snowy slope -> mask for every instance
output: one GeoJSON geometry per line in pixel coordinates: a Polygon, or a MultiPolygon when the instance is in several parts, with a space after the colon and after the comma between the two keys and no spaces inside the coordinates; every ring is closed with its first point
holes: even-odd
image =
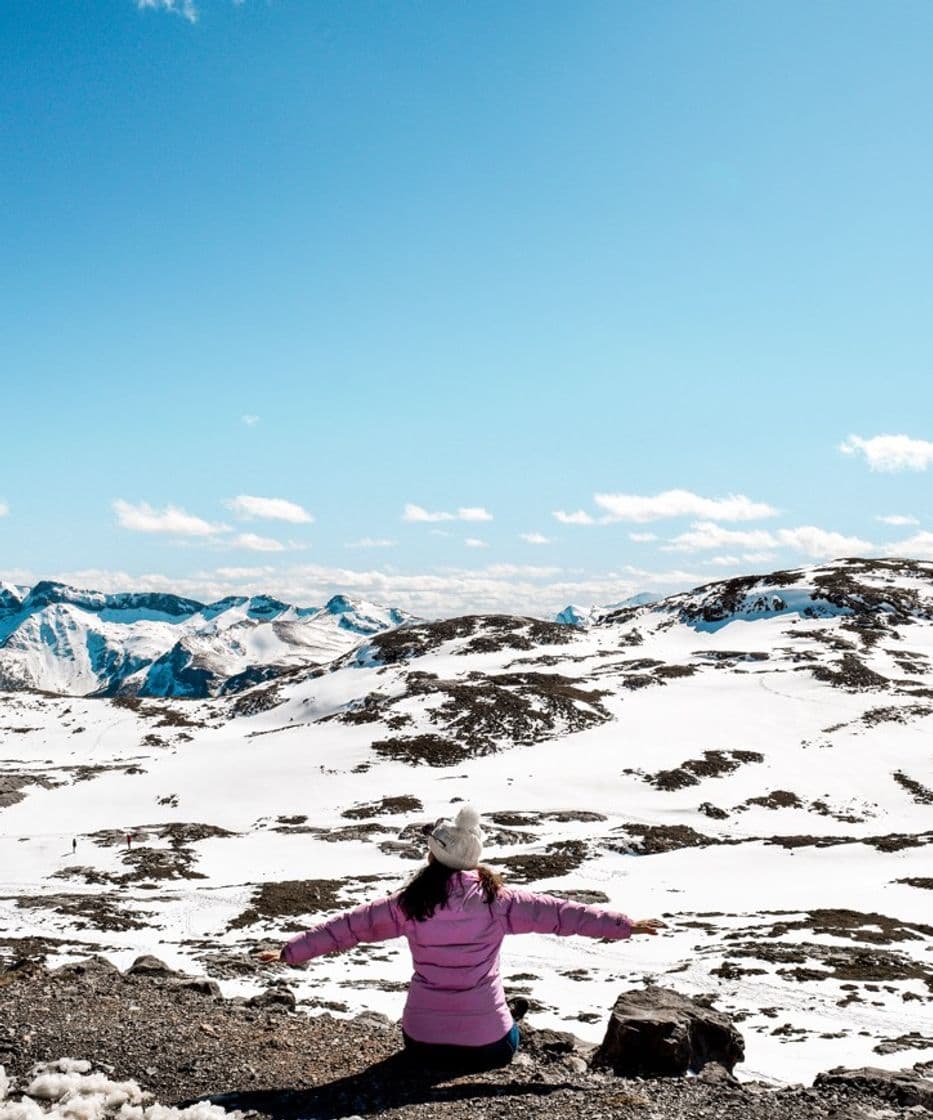
{"type": "Polygon", "coordinates": [[[0,589],[0,689],[38,689],[66,695],[137,695],[201,697],[238,689],[301,666],[327,663],[356,644],[363,637],[406,621],[404,612],[338,596],[321,608],[298,608],[267,596],[230,597],[209,605],[167,594],[106,595],[45,581],[27,591],[6,585],[0,589]]]}
{"type": "MultiPolygon", "coordinates": [[[[609,904],[637,916],[665,915],[665,935],[613,945],[543,937],[510,939],[502,952],[507,986],[536,1000],[535,1021],[598,1040],[617,992],[650,977],[688,993],[710,993],[738,1017],[748,1045],[744,1075],[798,1081],[834,1065],[899,1067],[933,1059],[933,877],[933,565],[852,561],[716,584],[655,603],[609,610],[586,629],[526,618],[473,616],[374,632],[322,668],[264,682],[233,695],[202,701],[55,698],[26,693],[0,695],[0,753],[4,770],[0,812],[0,955],[14,951],[6,937],[29,937],[58,961],[96,949],[123,965],[144,950],[216,976],[228,992],[253,991],[262,978],[245,958],[250,948],[401,885],[423,859],[419,827],[469,798],[484,812],[488,860],[514,883],[609,904]]],[[[287,975],[305,1007],[371,1008],[398,1017],[410,965],[405,945],[390,943],[322,959],[287,975]]]]}

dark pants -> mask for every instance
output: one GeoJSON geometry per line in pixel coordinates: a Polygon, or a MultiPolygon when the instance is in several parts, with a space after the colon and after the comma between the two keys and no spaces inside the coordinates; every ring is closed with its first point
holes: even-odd
{"type": "Polygon", "coordinates": [[[498,1041],[482,1046],[466,1046],[426,1043],[415,1040],[404,1034],[405,1051],[409,1058],[435,1068],[468,1072],[478,1072],[503,1067],[510,1063],[520,1044],[520,1033],[517,1024],[513,1024],[511,1030],[498,1041]]]}

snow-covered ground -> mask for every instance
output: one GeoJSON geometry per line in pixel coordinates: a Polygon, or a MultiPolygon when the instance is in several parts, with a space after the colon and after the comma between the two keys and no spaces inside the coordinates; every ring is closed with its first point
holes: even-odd
{"type": "MultiPolygon", "coordinates": [[[[11,954],[14,938],[44,938],[53,963],[100,951],[123,968],[142,952],[218,978],[227,995],[256,990],[253,974],[236,972],[236,960],[265,938],[276,942],[338,908],[396,889],[417,869],[418,843],[404,829],[449,813],[461,798],[481,809],[490,837],[485,860],[528,889],[582,892],[637,917],[665,916],[667,933],[614,945],[534,936],[506,940],[502,973],[535,1001],[534,1021],[599,1040],[616,994],[649,978],[691,994],[716,993],[717,1005],[738,1015],[748,1048],[742,1075],[797,1082],[833,1065],[902,1067],[933,1058],[933,927],[929,923],[932,878],[933,568],[837,565],[788,575],[769,587],[728,585],[584,619],[586,627],[480,618],[404,628],[368,640],[320,674],[265,684],[231,698],[203,701],[114,701],[17,693],[0,694],[0,777],[23,798],[0,810],[0,953],[11,954]],[[321,880],[325,909],[296,914],[274,890],[257,900],[258,886],[321,880]]],[[[405,944],[387,943],[319,960],[288,975],[305,1006],[400,1013],[410,966],[405,944]]]]}

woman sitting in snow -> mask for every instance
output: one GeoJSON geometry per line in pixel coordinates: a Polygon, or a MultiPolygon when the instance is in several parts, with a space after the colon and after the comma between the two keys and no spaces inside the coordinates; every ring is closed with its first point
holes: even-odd
{"type": "Polygon", "coordinates": [[[405,935],[408,940],[415,967],[403,1016],[404,1044],[413,1057],[444,1068],[477,1070],[507,1065],[519,1046],[519,1031],[507,1004],[499,969],[500,946],[505,935],[533,932],[621,940],[633,934],[655,934],[664,924],[656,919],[634,921],[620,913],[506,887],[496,873],[479,864],[483,840],[477,811],[464,805],[453,822],[442,820],[426,829],[429,862],[401,892],[340,914],[291,939],[279,950],[258,953],[260,961],[280,960],[291,965],[363,942],[383,941],[405,935]]]}

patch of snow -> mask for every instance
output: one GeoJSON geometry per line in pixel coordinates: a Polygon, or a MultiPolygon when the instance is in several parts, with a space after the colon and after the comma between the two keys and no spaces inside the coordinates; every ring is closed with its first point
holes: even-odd
{"type": "Polygon", "coordinates": [[[10,1095],[15,1089],[0,1065],[0,1120],[112,1120],[224,1120],[242,1115],[237,1112],[228,1113],[219,1106],[200,1102],[183,1109],[158,1103],[133,1080],[115,1081],[102,1073],[94,1073],[90,1062],[65,1058],[37,1065],[32,1071],[29,1081],[21,1091],[19,1100],[11,1100],[10,1095]]]}

